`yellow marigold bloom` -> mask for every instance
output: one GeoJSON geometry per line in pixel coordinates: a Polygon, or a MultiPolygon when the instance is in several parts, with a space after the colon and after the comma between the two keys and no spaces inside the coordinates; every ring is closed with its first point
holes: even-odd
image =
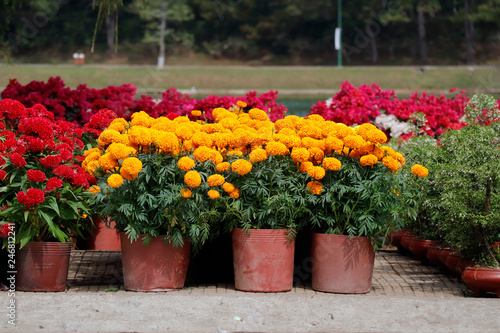
{"type": "Polygon", "coordinates": [[[87,173],[91,175],[93,175],[96,171],[98,167],[100,167],[99,161],[97,160],[93,160],[86,164],[85,168],[84,168],[87,173]]]}
{"type": "Polygon", "coordinates": [[[100,151],[101,150],[97,150],[90,154],[85,158],[85,161],[87,161],[87,163],[95,160],[99,160],[99,159],[102,155],[100,151]]]}
{"type": "Polygon", "coordinates": [[[331,136],[326,139],[325,144],[327,148],[333,151],[337,151],[342,149],[344,145],[344,142],[338,138],[336,137],[331,136]]]}
{"type": "Polygon", "coordinates": [[[181,125],[179,125],[174,132],[177,137],[184,141],[188,140],[192,140],[191,139],[195,132],[194,131],[191,127],[183,124],[181,125]]]}
{"type": "Polygon", "coordinates": [[[202,163],[213,159],[214,157],[215,150],[205,146],[201,146],[197,148],[196,148],[193,153],[193,157],[198,161],[202,163]]]}
{"type": "Polygon", "coordinates": [[[216,174],[209,176],[207,179],[207,184],[212,187],[214,187],[222,185],[225,183],[225,178],[223,175],[217,174],[216,174]]]}
{"type": "Polygon", "coordinates": [[[311,193],[318,195],[320,194],[323,188],[322,183],[317,181],[311,181],[307,183],[307,187],[311,193]]]}
{"type": "Polygon", "coordinates": [[[92,154],[93,153],[99,153],[99,155],[101,155],[100,153],[100,149],[98,148],[91,148],[93,149],[89,149],[85,151],[83,156],[86,157],[92,154]]]}
{"type": "Polygon", "coordinates": [[[223,162],[216,165],[216,171],[219,172],[225,172],[230,170],[231,166],[232,165],[228,162],[223,162]]]}
{"type": "Polygon", "coordinates": [[[318,163],[322,161],[324,157],[324,151],[317,147],[313,147],[309,149],[309,151],[314,162],[318,163]]]}
{"type": "Polygon", "coordinates": [[[275,137],[275,141],[276,139],[280,142],[284,144],[288,148],[300,147],[301,145],[301,140],[299,136],[295,135],[291,135],[277,134],[275,137]]]}
{"type": "Polygon", "coordinates": [[[174,122],[178,124],[185,123],[189,123],[192,121],[186,116],[180,116],[173,119],[174,122]]]}
{"type": "Polygon", "coordinates": [[[351,149],[357,149],[361,148],[365,145],[365,141],[361,136],[357,135],[349,135],[345,137],[344,136],[343,141],[345,146],[351,149]]]}
{"type": "Polygon", "coordinates": [[[133,114],[132,113],[130,125],[131,127],[138,126],[144,127],[148,128],[152,126],[154,119],[155,118],[150,117],[146,112],[142,111],[133,114]]]}
{"type": "Polygon", "coordinates": [[[186,186],[193,188],[200,186],[201,182],[201,175],[196,171],[189,171],[185,174],[184,178],[184,182],[188,185],[186,186]]]}
{"type": "Polygon", "coordinates": [[[365,137],[368,132],[373,130],[377,130],[378,128],[374,125],[370,123],[364,123],[364,124],[357,126],[355,129],[358,135],[362,136],[365,140],[367,140],[365,137]]]}
{"type": "Polygon", "coordinates": [[[118,163],[116,159],[112,157],[112,155],[108,153],[106,153],[99,158],[99,165],[105,170],[112,170],[117,167],[118,167],[118,163]]]}
{"type": "Polygon", "coordinates": [[[180,151],[180,142],[178,138],[174,133],[170,132],[161,132],[157,135],[156,140],[158,147],[163,153],[171,153],[175,155],[179,153],[180,151]]]}
{"type": "Polygon", "coordinates": [[[290,153],[289,149],[283,143],[279,142],[270,142],[266,145],[265,149],[268,155],[274,156],[279,155],[286,155],[290,153]]]}
{"type": "Polygon", "coordinates": [[[121,175],[117,174],[113,174],[108,177],[107,182],[108,185],[113,188],[117,188],[121,186],[122,185],[124,181],[121,175]]]}
{"type": "Polygon", "coordinates": [[[336,171],[340,170],[341,166],[342,166],[341,161],[336,158],[332,157],[328,157],[323,159],[322,164],[325,170],[329,170],[336,171]]]}
{"type": "Polygon", "coordinates": [[[142,163],[138,158],[134,157],[129,157],[124,160],[121,166],[121,170],[123,170],[127,172],[131,177],[133,179],[137,178],[137,176],[142,169],[142,163]]]}
{"type": "Polygon", "coordinates": [[[412,166],[411,171],[413,174],[419,177],[424,177],[428,176],[428,169],[422,165],[416,164],[412,166]]]}
{"type": "Polygon", "coordinates": [[[394,157],[401,165],[402,168],[405,164],[405,160],[404,156],[400,153],[399,152],[395,152],[395,154],[391,157],[394,157]]]}
{"type": "Polygon", "coordinates": [[[128,123],[125,119],[121,118],[115,118],[110,124],[108,127],[108,129],[112,129],[117,131],[121,133],[122,132],[126,130],[129,124],[128,123]]]}
{"type": "Polygon", "coordinates": [[[320,122],[324,122],[325,120],[321,115],[317,114],[311,114],[306,117],[308,118],[306,119],[320,122]]]}
{"type": "Polygon", "coordinates": [[[197,132],[195,133],[194,133],[191,139],[196,147],[204,146],[208,147],[212,147],[213,143],[212,138],[208,133],[202,132],[197,132]]]}
{"type": "Polygon", "coordinates": [[[231,183],[226,182],[226,183],[223,184],[222,187],[225,192],[229,194],[230,193],[234,191],[235,190],[235,186],[231,183]]]}
{"type": "Polygon", "coordinates": [[[287,118],[277,120],[274,124],[275,128],[276,131],[281,132],[281,130],[286,128],[292,130],[294,134],[296,133],[294,124],[292,120],[287,118]]]}
{"type": "Polygon", "coordinates": [[[310,166],[307,171],[309,176],[317,180],[321,180],[325,175],[326,174],[325,169],[319,166],[310,166]]]}
{"type": "Polygon", "coordinates": [[[310,153],[308,149],[306,148],[293,148],[291,155],[291,157],[296,163],[309,161],[310,157],[310,153]]]}
{"type": "Polygon", "coordinates": [[[247,103],[242,101],[237,101],[236,105],[242,108],[243,108],[247,107],[247,103]]]}
{"type": "Polygon", "coordinates": [[[209,196],[211,200],[216,199],[220,197],[220,193],[218,191],[214,190],[209,190],[208,192],[208,196],[209,196]]]}
{"type": "Polygon", "coordinates": [[[192,116],[196,117],[200,117],[202,114],[203,113],[199,110],[192,110],[191,113],[192,116]]]}
{"type": "Polygon", "coordinates": [[[235,149],[231,149],[231,150],[227,152],[228,157],[230,155],[238,156],[239,157],[243,155],[243,152],[241,150],[235,149]]]}
{"type": "Polygon", "coordinates": [[[94,193],[94,195],[100,192],[101,192],[101,188],[99,186],[95,185],[91,186],[88,190],[89,191],[93,193],[94,193]]]}
{"type": "Polygon", "coordinates": [[[396,156],[397,152],[392,148],[388,146],[381,146],[380,148],[384,153],[385,156],[390,156],[396,159],[396,156]]]}
{"type": "Polygon", "coordinates": [[[283,128],[279,130],[278,134],[285,136],[293,136],[297,135],[296,131],[294,129],[288,128],[283,128]]]}
{"type": "Polygon", "coordinates": [[[136,144],[140,146],[147,147],[153,143],[153,139],[150,132],[148,128],[141,126],[133,126],[135,127],[131,127],[128,133],[129,139],[131,142],[136,144]]]}
{"type": "Polygon", "coordinates": [[[233,191],[229,193],[230,197],[234,198],[235,199],[239,198],[240,194],[240,193],[239,189],[234,189],[233,191]]]}
{"type": "Polygon", "coordinates": [[[120,143],[113,143],[108,146],[106,153],[112,154],[113,158],[114,158],[118,160],[122,160],[128,157],[128,156],[136,154],[136,150],[134,148],[124,145],[126,144],[120,143]]]}
{"type": "Polygon", "coordinates": [[[299,136],[303,138],[305,137],[309,137],[315,139],[321,139],[322,137],[322,130],[320,127],[316,126],[313,124],[308,124],[304,126],[303,126],[298,133],[299,136]]]}
{"type": "Polygon", "coordinates": [[[314,166],[312,162],[308,161],[304,162],[302,162],[299,169],[300,172],[308,172],[309,168],[313,167],[314,166]]]}
{"type": "Polygon", "coordinates": [[[268,157],[266,150],[262,149],[263,148],[259,148],[254,150],[249,154],[250,161],[253,163],[260,162],[266,160],[268,157]]]}
{"type": "Polygon", "coordinates": [[[181,189],[181,196],[185,198],[189,198],[192,194],[191,190],[184,188],[185,189],[181,189]]]}
{"type": "Polygon", "coordinates": [[[388,168],[392,171],[395,172],[399,169],[400,163],[394,158],[390,156],[386,156],[382,159],[382,163],[388,168]]]}
{"type": "Polygon", "coordinates": [[[165,132],[175,132],[176,128],[177,128],[178,124],[174,122],[167,118],[162,117],[157,119],[151,127],[153,129],[159,130],[165,132]]]}
{"type": "Polygon", "coordinates": [[[136,176],[138,175],[132,175],[125,169],[121,168],[120,171],[120,175],[125,179],[131,181],[138,177],[136,176]]]}
{"type": "Polygon", "coordinates": [[[238,159],[231,164],[231,167],[232,171],[237,173],[242,176],[248,174],[252,169],[252,163],[246,160],[242,159],[238,159]]]}
{"type": "Polygon", "coordinates": [[[372,166],[378,163],[378,157],[372,154],[370,154],[368,155],[363,156],[360,158],[360,162],[362,166],[372,166]]]}
{"type": "Polygon", "coordinates": [[[356,135],[356,133],[353,128],[347,126],[343,124],[337,124],[336,129],[336,135],[339,139],[343,139],[347,136],[352,135],[356,135]]]}
{"type": "Polygon", "coordinates": [[[376,128],[368,131],[364,133],[363,134],[362,136],[365,140],[375,144],[382,144],[386,142],[387,142],[387,138],[386,134],[382,131],[376,128]]]}
{"type": "Polygon", "coordinates": [[[217,165],[223,162],[223,158],[222,154],[218,151],[214,150],[214,152],[212,158],[212,162],[216,165],[217,165]]]}
{"type": "Polygon", "coordinates": [[[185,156],[180,158],[177,164],[179,169],[180,169],[184,171],[188,171],[195,167],[195,161],[189,157],[185,156]]]}
{"type": "Polygon", "coordinates": [[[264,111],[257,108],[252,108],[248,113],[251,119],[263,121],[267,121],[269,120],[268,115],[264,111]]]}
{"type": "Polygon", "coordinates": [[[118,131],[111,129],[107,129],[102,132],[99,137],[99,141],[101,142],[103,146],[117,141],[117,137],[118,139],[120,137],[120,133],[118,131]]]}

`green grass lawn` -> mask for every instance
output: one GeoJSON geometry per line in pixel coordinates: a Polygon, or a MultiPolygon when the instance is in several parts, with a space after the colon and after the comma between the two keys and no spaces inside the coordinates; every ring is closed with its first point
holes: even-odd
{"type": "Polygon", "coordinates": [[[500,93],[500,80],[494,79],[500,76],[500,68],[482,68],[471,71],[466,68],[450,68],[428,69],[421,74],[417,68],[387,67],[345,67],[340,69],[333,67],[171,67],[160,70],[155,68],[122,66],[89,66],[23,65],[0,65],[0,87],[5,87],[11,78],[17,78],[22,85],[34,80],[46,80],[52,76],[60,76],[69,87],[75,88],[78,84],[85,83],[90,87],[95,88],[131,83],[140,89],[164,90],[169,87],[185,89],[227,90],[232,89],[265,91],[266,90],[338,90],[341,83],[347,80],[355,85],[378,83],[382,89],[394,89],[400,91],[427,91],[437,93],[456,87],[466,90],[470,93],[482,92],[493,93],[500,93]]]}

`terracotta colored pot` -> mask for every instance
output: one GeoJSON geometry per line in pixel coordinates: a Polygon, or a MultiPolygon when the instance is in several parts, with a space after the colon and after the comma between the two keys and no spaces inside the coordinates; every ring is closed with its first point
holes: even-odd
{"type": "Polygon", "coordinates": [[[437,244],[431,244],[428,248],[426,256],[429,263],[430,264],[434,266],[438,267],[442,264],[439,258],[439,256],[441,252],[441,247],[437,244]]]}
{"type": "Polygon", "coordinates": [[[445,261],[445,264],[451,273],[456,276],[461,276],[461,272],[457,269],[460,264],[462,259],[461,255],[450,253],[447,257],[445,261]]]}
{"type": "Polygon", "coordinates": [[[348,236],[338,235],[332,235],[313,233],[312,248],[312,288],[315,290],[336,293],[366,293],[370,292],[372,279],[375,254],[370,239],[366,237],[352,237],[350,240],[348,236]]]}
{"type": "Polygon", "coordinates": [[[454,252],[454,249],[448,248],[442,248],[439,257],[440,260],[444,265],[446,260],[448,256],[448,255],[454,252]]]}
{"type": "Polygon", "coordinates": [[[16,263],[16,290],[23,291],[57,292],[65,290],[67,278],[72,242],[65,243],[55,242],[30,242],[21,249],[17,250],[16,263]]]}
{"type": "Polygon", "coordinates": [[[477,297],[478,296],[485,292],[494,292],[500,298],[500,269],[479,268],[473,267],[467,267],[462,274],[462,278],[464,282],[468,285],[469,289],[475,293],[477,297]]]}
{"type": "Polygon", "coordinates": [[[428,249],[431,245],[436,244],[436,241],[432,240],[427,240],[415,238],[410,240],[409,245],[409,249],[412,254],[419,260],[420,260],[422,264],[427,264],[428,262],[427,257],[427,253],[428,249]]]}
{"type": "Polygon", "coordinates": [[[183,288],[185,281],[190,255],[191,243],[184,239],[184,246],[176,248],[170,243],[167,243],[160,237],[152,239],[151,243],[145,246],[142,241],[142,236],[135,241],[130,241],[125,233],[120,233],[122,253],[122,260],[124,283],[125,290],[138,291],[168,291],[183,288]]]}
{"type": "Polygon", "coordinates": [[[408,254],[409,252],[409,245],[411,240],[417,238],[417,236],[413,234],[406,234],[405,236],[404,234],[401,240],[401,244],[402,248],[407,251],[408,254]]]}
{"type": "Polygon", "coordinates": [[[295,239],[290,242],[287,237],[287,233],[288,229],[250,229],[248,234],[238,227],[232,230],[232,241],[235,288],[242,291],[261,292],[275,292],[288,291],[292,289],[293,282],[293,278],[295,243],[295,239]]]}
{"type": "Polygon", "coordinates": [[[475,266],[475,262],[470,260],[464,260],[462,257],[462,259],[457,266],[457,270],[461,276],[463,272],[464,272],[466,268],[470,267],[474,267],[475,266]]]}
{"type": "Polygon", "coordinates": [[[87,250],[108,251],[117,251],[121,250],[120,236],[119,231],[114,228],[116,223],[112,221],[108,221],[110,228],[107,227],[105,222],[99,217],[96,215],[92,217],[94,224],[91,236],[90,234],[86,241],[86,246],[87,250]]]}
{"type": "Polygon", "coordinates": [[[390,244],[398,248],[399,251],[404,251],[404,249],[401,244],[402,237],[405,235],[414,233],[414,229],[400,229],[402,230],[390,232],[391,233],[389,237],[390,244]]]}

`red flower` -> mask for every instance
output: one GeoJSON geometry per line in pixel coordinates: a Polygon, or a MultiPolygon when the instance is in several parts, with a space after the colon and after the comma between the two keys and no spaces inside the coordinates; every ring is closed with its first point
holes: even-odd
{"type": "Polygon", "coordinates": [[[27,135],[37,136],[44,140],[51,140],[54,136],[54,128],[53,130],[54,125],[52,121],[46,118],[42,117],[34,117],[32,118],[25,118],[21,120],[18,127],[19,131],[23,132],[27,135]]]}
{"type": "Polygon", "coordinates": [[[27,171],[27,177],[29,181],[34,182],[41,182],[45,181],[46,177],[46,176],[42,171],[38,170],[33,170],[31,169],[27,171]]]}
{"type": "Polygon", "coordinates": [[[59,156],[60,156],[62,161],[71,161],[73,159],[73,155],[70,150],[66,149],[61,149],[60,152],[59,156]]]}
{"type": "Polygon", "coordinates": [[[4,170],[0,169],[0,180],[2,180],[2,181],[6,179],[7,175],[7,172],[4,170]]]}
{"type": "Polygon", "coordinates": [[[4,114],[8,117],[6,118],[14,119],[21,118],[25,116],[25,106],[18,101],[11,99],[7,98],[0,101],[0,114],[4,114]]]}
{"type": "Polygon", "coordinates": [[[26,193],[22,191],[18,192],[16,196],[19,203],[23,204],[24,205],[28,208],[36,206],[43,202],[44,202],[45,198],[44,192],[42,190],[33,188],[29,188],[26,192],[26,193]]]}
{"type": "Polygon", "coordinates": [[[40,162],[42,166],[43,166],[46,168],[51,168],[51,169],[55,168],[61,164],[62,159],[60,155],[49,155],[47,156],[39,159],[40,162]]]}
{"type": "Polygon", "coordinates": [[[51,177],[47,182],[45,189],[45,193],[48,193],[52,191],[57,188],[59,188],[63,186],[63,181],[60,179],[56,177],[51,177]]]}
{"type": "Polygon", "coordinates": [[[14,224],[12,223],[7,223],[0,226],[0,238],[5,238],[9,237],[12,233],[12,231],[14,224]]]}
{"type": "Polygon", "coordinates": [[[23,167],[27,165],[26,161],[20,153],[13,153],[10,155],[10,159],[13,165],[19,168],[19,167],[23,167]]]}
{"type": "Polygon", "coordinates": [[[29,135],[26,139],[28,146],[28,150],[32,152],[40,152],[44,150],[45,146],[45,145],[44,141],[39,138],[30,136],[29,135]]]}
{"type": "Polygon", "coordinates": [[[75,175],[75,174],[72,168],[66,165],[60,165],[55,168],[54,167],[53,173],[65,179],[72,180],[75,175]]]}

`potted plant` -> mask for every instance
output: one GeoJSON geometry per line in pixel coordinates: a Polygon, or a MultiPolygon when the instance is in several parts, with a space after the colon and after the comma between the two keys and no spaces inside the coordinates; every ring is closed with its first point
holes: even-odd
{"type": "Polygon", "coordinates": [[[101,133],[98,140],[99,147],[86,152],[86,158],[82,164],[89,173],[97,176],[96,208],[100,216],[109,216],[121,233],[122,258],[125,288],[129,290],[144,291],[158,291],[182,288],[185,280],[192,245],[196,250],[211,236],[211,225],[218,220],[218,212],[214,207],[213,199],[215,199],[206,180],[215,167],[211,139],[203,140],[205,132],[201,132],[202,125],[196,122],[192,122],[186,117],[179,117],[174,120],[162,117],[154,119],[143,112],[132,114],[132,120],[128,122],[122,118],[115,119],[106,130],[101,133]],[[204,154],[209,150],[211,154],[204,154]]]}
{"type": "MultiPolygon", "coordinates": [[[[311,213],[310,224],[314,232],[312,247],[312,286],[315,290],[340,293],[366,293],[370,291],[374,260],[374,249],[377,245],[377,239],[381,236],[385,239],[392,229],[401,227],[400,210],[403,201],[413,200],[406,190],[404,179],[399,171],[405,164],[404,156],[388,146],[383,146],[387,139],[384,133],[371,124],[366,124],[353,128],[338,123],[326,138],[325,157],[320,163],[325,171],[324,178],[315,178],[310,169],[306,170],[312,178],[311,193],[306,202],[311,213]]],[[[419,172],[426,172],[425,167],[419,166],[419,172]]]]}
{"type": "Polygon", "coordinates": [[[458,251],[462,258],[471,260],[476,263],[476,267],[467,268],[465,264],[458,266],[457,271],[463,271],[462,278],[477,295],[484,291],[492,291],[500,295],[500,258],[494,250],[493,245],[498,235],[500,214],[500,171],[498,167],[498,162],[500,155],[499,143],[500,139],[500,113],[496,100],[489,95],[474,95],[465,109],[467,125],[459,130],[452,130],[441,136],[440,141],[440,161],[437,165],[436,185],[438,190],[442,193],[441,199],[436,203],[436,207],[448,215],[443,228],[445,232],[444,237],[445,241],[458,251]],[[483,284],[481,279],[488,281],[483,284]]]}
{"type": "Polygon", "coordinates": [[[82,237],[82,232],[90,228],[84,219],[90,212],[86,203],[90,194],[87,190],[90,178],[78,164],[78,155],[83,147],[83,142],[78,138],[82,135],[72,124],[65,121],[55,121],[53,114],[40,104],[27,108],[17,101],[5,99],[0,102],[0,145],[1,155],[0,180],[2,184],[0,188],[0,222],[3,228],[8,228],[11,239],[5,238],[2,245],[11,251],[13,243],[18,245],[15,260],[15,267],[17,271],[16,286],[17,290],[34,291],[63,291],[66,285],[72,237],[82,237]]]}

